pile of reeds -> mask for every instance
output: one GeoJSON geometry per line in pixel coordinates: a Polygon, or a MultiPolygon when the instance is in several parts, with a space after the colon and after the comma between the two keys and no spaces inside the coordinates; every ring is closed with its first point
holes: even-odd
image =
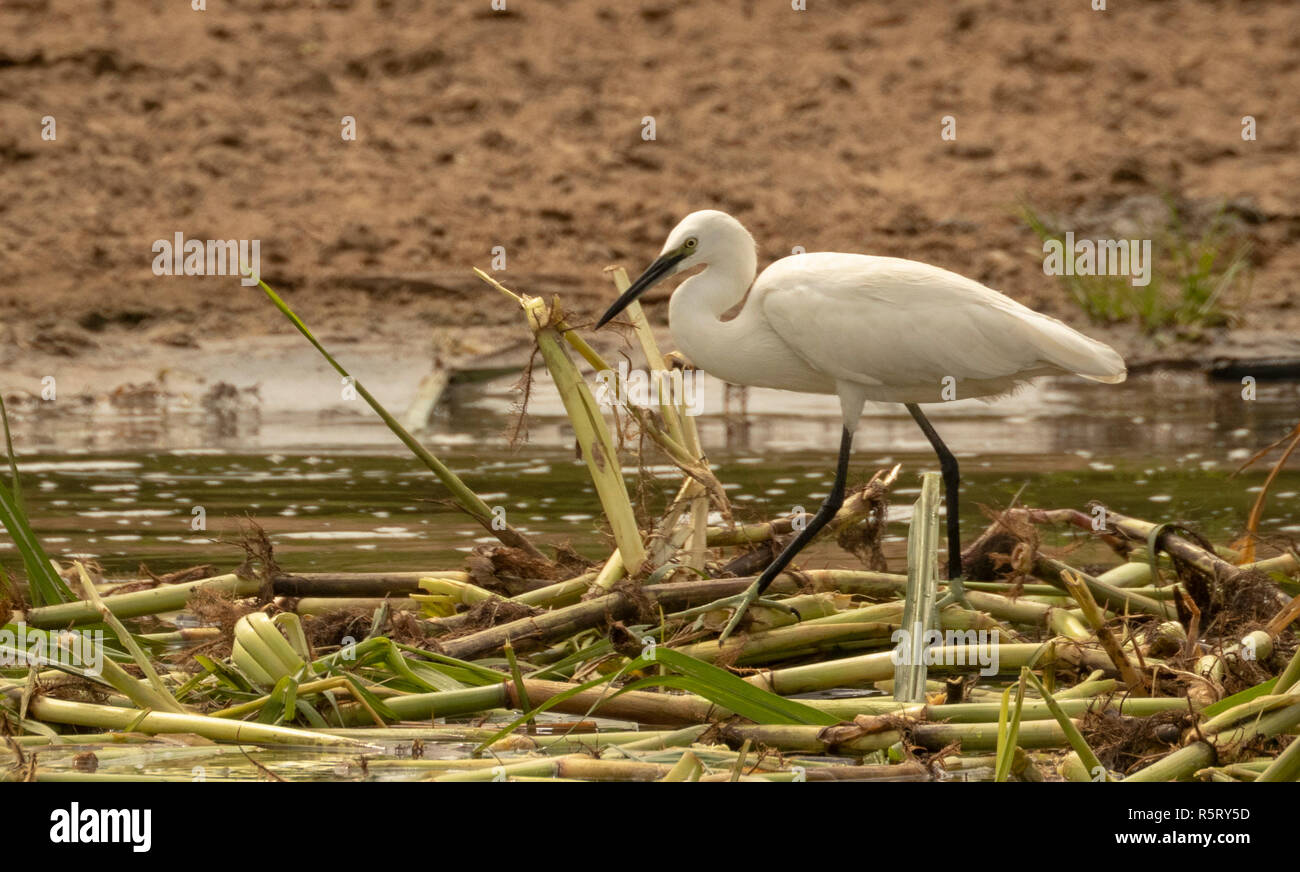
{"type": "MultiPolygon", "coordinates": [[[[850,569],[787,571],[771,587],[777,605],[755,605],[740,634],[718,645],[732,605],[802,518],[736,524],[690,417],[672,403],[602,408],[573,354],[598,372],[614,369],[566,321],[559,303],[515,294],[481,276],[519,303],[561,397],[600,501],[613,551],[591,564],[566,547],[548,548],[513,528],[355,383],[356,390],[440,481],[457,505],[501,543],[477,550],[462,566],[402,573],[295,574],[277,565],[268,538],[251,529],[248,562],[230,572],[197,579],[103,579],[81,564],[61,568],[46,556],[23,513],[15,467],[12,487],[0,482],[0,517],[24,562],[27,582],[0,601],[0,706],[11,780],[386,778],[441,780],[1297,780],[1300,776],[1300,662],[1292,623],[1300,613],[1300,557],[1293,551],[1257,561],[1252,539],[1236,551],[1212,545],[1186,529],[1105,511],[1007,509],[964,552],[965,593],[941,607],[947,582],[937,578],[938,475],[927,472],[912,514],[906,574],[850,569]],[[619,447],[632,433],[682,471],[680,481],[660,517],[645,519],[630,499],[619,447]],[[1037,531],[1048,524],[1075,527],[1114,551],[1113,565],[1085,570],[1042,552],[1037,531]]],[[[873,562],[897,468],[879,473],[849,498],[831,527],[841,546],[873,562]]],[[[650,370],[669,369],[635,303],[627,313],[650,370]]],[[[350,376],[269,287],[266,294],[344,377],[350,376]]]]}

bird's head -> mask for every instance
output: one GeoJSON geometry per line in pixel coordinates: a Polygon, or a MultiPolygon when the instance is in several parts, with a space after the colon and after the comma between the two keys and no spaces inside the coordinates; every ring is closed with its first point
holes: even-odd
{"type": "Polygon", "coordinates": [[[716,258],[746,247],[751,255],[754,249],[754,241],[746,229],[732,216],[718,210],[701,210],[689,214],[670,233],[657,259],[641,274],[606,312],[596,324],[597,329],[605,325],[652,286],[661,280],[684,270],[712,262],[716,258]]]}

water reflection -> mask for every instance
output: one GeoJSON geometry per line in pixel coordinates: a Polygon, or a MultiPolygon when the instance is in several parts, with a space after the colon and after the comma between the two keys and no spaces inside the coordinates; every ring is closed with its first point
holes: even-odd
{"type": "MultiPolygon", "coordinates": [[[[89,405],[53,416],[25,404],[13,415],[29,514],[53,556],[94,558],[117,571],[133,570],[143,560],[159,573],[202,562],[237,564],[243,553],[216,540],[237,538],[240,519],[250,515],[271,531],[284,564],[299,569],[437,568],[458,565],[467,551],[491,538],[441,501],[446,496],[382,425],[367,414],[327,407],[317,414],[274,414],[251,393],[226,391],[185,409],[159,405],[159,397],[127,396],[124,406],[89,405]],[[207,529],[195,527],[196,507],[202,507],[207,529]]],[[[1265,470],[1229,482],[1226,475],[1251,453],[1287,432],[1300,414],[1300,385],[1261,382],[1256,401],[1242,400],[1240,385],[1209,382],[1196,374],[1176,373],[1140,378],[1116,387],[1064,381],[1044,382],[994,403],[958,402],[929,409],[936,426],[963,461],[963,529],[969,534],[985,523],[979,504],[1004,505],[1019,491],[1030,505],[1079,507],[1098,498],[1123,511],[1158,520],[1191,519],[1213,536],[1238,530],[1265,470]]],[[[491,504],[503,506],[517,527],[553,541],[569,540],[596,557],[606,548],[598,502],[583,464],[574,458],[572,433],[551,388],[539,382],[531,400],[527,444],[514,451],[509,445],[513,376],[451,389],[424,440],[491,504]]],[[[704,444],[742,519],[757,519],[815,504],[825,495],[840,425],[836,399],[730,387],[703,379],[705,414],[697,419],[704,444]]],[[[870,406],[856,438],[854,480],[900,460],[906,465],[892,519],[903,522],[916,473],[936,465],[927,441],[899,406],[870,406]]],[[[1270,537],[1300,534],[1299,456],[1272,489],[1264,530],[1270,537]]],[[[653,511],[678,473],[651,454],[641,466],[629,452],[624,472],[647,476],[648,509],[653,511]]],[[[0,535],[0,561],[13,545],[0,535]]],[[[898,542],[907,530],[901,523],[889,533],[898,542]]]]}
{"type": "MultiPolygon", "coordinates": [[[[1083,452],[1160,457],[1192,450],[1219,452],[1264,445],[1286,432],[1300,416],[1300,382],[1260,382],[1255,400],[1244,400],[1239,383],[1213,381],[1196,372],[1166,372],[1135,377],[1116,387],[1076,379],[1042,380],[1011,396],[991,402],[968,400],[927,406],[927,412],[953,450],[964,453],[1045,455],[1083,452]]],[[[219,383],[197,394],[171,394],[152,388],[126,388],[94,400],[45,403],[15,398],[11,412],[21,451],[138,451],[205,448],[232,451],[269,451],[314,448],[401,450],[383,424],[358,400],[342,400],[336,387],[298,395],[292,403],[262,400],[263,389],[219,383]]],[[[836,398],[730,386],[705,376],[697,380],[704,414],[696,419],[710,456],[806,450],[833,452],[838,444],[839,410],[836,398]]],[[[447,391],[422,438],[445,453],[509,446],[518,376],[455,384],[447,391]]],[[[556,392],[545,373],[538,371],[529,400],[528,444],[538,450],[572,445],[572,435],[556,392]]],[[[920,451],[925,443],[900,405],[868,404],[857,444],[882,451],[920,451]]],[[[400,412],[401,396],[383,400],[400,412]]]]}

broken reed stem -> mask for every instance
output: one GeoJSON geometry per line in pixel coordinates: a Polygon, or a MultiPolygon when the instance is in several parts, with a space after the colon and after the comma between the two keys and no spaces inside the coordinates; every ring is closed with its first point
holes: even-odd
{"type": "Polygon", "coordinates": [[[476,520],[489,532],[506,546],[520,549],[537,558],[546,559],[531,541],[512,526],[496,517],[489,506],[452,471],[417,440],[381,405],[373,395],[332,356],[316,338],[307,326],[272,288],[259,278],[258,283],[271,301],[339,374],[343,377],[408,449],[436,476],[451,493],[456,505],[476,520]]]}
{"type": "MultiPolygon", "coordinates": [[[[659,394],[659,405],[671,438],[684,446],[688,455],[694,459],[696,467],[707,469],[694,418],[687,412],[685,390],[677,399],[682,405],[675,405],[671,397],[666,400],[662,395],[664,381],[654,383],[659,394]]],[[[701,486],[693,495],[690,507],[691,529],[688,552],[688,566],[697,569],[704,569],[707,550],[707,523],[709,503],[705,493],[705,486],[701,486]]],[[[652,374],[670,372],[661,353],[639,302],[634,300],[625,310],[630,318],[652,374]]],[[[611,270],[616,290],[621,295],[630,285],[629,278],[621,266],[611,270]]],[[[724,491],[719,488],[715,498],[724,517],[730,518],[730,508],[724,491]]]]}
{"type": "MultiPolygon", "coordinates": [[[[663,357],[639,302],[634,300],[623,311],[631,323],[646,359],[651,373],[667,371],[663,357]]],[[[663,384],[652,380],[652,386],[656,393],[659,407],[670,437],[690,450],[690,446],[685,438],[682,423],[684,410],[674,405],[671,398],[665,398],[662,393],[663,384]]],[[[625,270],[621,266],[607,269],[611,275],[618,297],[630,287],[630,281],[625,270]]]]}
{"type": "Polygon", "coordinates": [[[1147,694],[1145,682],[1120,648],[1119,644],[1106,625],[1105,619],[1092,596],[1091,592],[1078,575],[1069,571],[1062,571],[1061,578],[1070,593],[1078,603],[1087,621],[1091,626],[1100,644],[1121,674],[1130,692],[1137,697],[1145,697],[1147,694]]]}
{"type": "MultiPolygon", "coordinates": [[[[657,426],[646,410],[631,404],[621,406],[635,418],[642,431],[663,450],[670,460],[687,475],[703,484],[725,518],[730,519],[729,503],[721,484],[706,463],[698,459],[698,451],[694,452],[657,426]]],[[[614,371],[613,367],[581,337],[579,333],[561,317],[553,325],[555,329],[597,372],[614,371]]],[[[476,268],[474,272],[479,278],[523,306],[532,298],[526,295],[518,295],[506,288],[485,272],[476,268]]],[[[684,425],[687,432],[692,432],[694,427],[693,420],[684,425]]]]}
{"type": "MultiPolygon", "coordinates": [[[[683,516],[694,510],[696,498],[704,494],[706,490],[697,480],[687,477],[682,484],[649,538],[649,565],[654,569],[668,562],[675,556],[681,545],[681,532],[678,528],[683,516]]],[[[707,497],[704,502],[707,513],[707,497]]],[[[689,532],[694,535],[693,527],[689,532]]]]}
{"type": "Polygon", "coordinates": [[[914,505],[907,545],[908,576],[902,620],[903,641],[899,644],[903,655],[894,669],[894,694],[897,699],[908,701],[920,701],[924,699],[927,671],[924,653],[926,631],[932,627],[937,596],[939,526],[938,517],[940,473],[929,472],[922,475],[921,492],[914,505]]]}
{"type": "MultiPolygon", "coordinates": [[[[125,619],[184,609],[191,595],[201,588],[237,596],[252,596],[257,594],[262,586],[260,580],[242,578],[234,573],[194,581],[151,589],[102,597],[102,604],[120,619],[125,619]]],[[[101,614],[91,601],[79,601],[30,609],[25,612],[15,612],[13,620],[25,620],[28,625],[38,628],[54,628],[73,627],[102,620],[101,614]]]]}
{"type": "Polygon", "coordinates": [[[626,488],[617,451],[602,414],[585,381],[562,346],[555,326],[560,317],[558,299],[549,309],[540,298],[527,298],[523,304],[528,321],[564,405],[623,561],[630,574],[640,571],[646,556],[639,529],[626,488]]]}
{"type": "Polygon", "coordinates": [[[1161,601],[1110,585],[1058,560],[1038,555],[1032,572],[1035,576],[1068,592],[1061,573],[1070,572],[1080,579],[1096,599],[1104,603],[1108,609],[1118,614],[1137,612],[1156,615],[1172,621],[1177,618],[1176,611],[1171,603],[1161,601]]]}
{"type": "MultiPolygon", "coordinates": [[[[148,704],[152,706],[160,704],[166,710],[182,714],[187,711],[170,693],[133,636],[121,622],[103,603],[83,564],[79,561],[74,561],[74,566],[78,572],[87,597],[99,613],[104,621],[114,632],[144,675],[147,684],[154,692],[152,699],[148,704]]],[[[104,665],[112,663],[101,648],[101,660],[104,665]]],[[[131,697],[138,702],[139,695],[131,697]]]]}
{"type": "Polygon", "coordinates": [[[216,718],[201,715],[131,709],[62,700],[38,695],[29,702],[30,714],[44,722],[117,730],[129,730],[153,734],[173,733],[180,734],[195,734],[215,741],[284,744],[307,746],[339,746],[351,748],[368,747],[353,740],[294,728],[216,718]]]}
{"type": "MultiPolygon", "coordinates": [[[[1161,549],[1190,565],[1207,577],[1219,583],[1230,584],[1243,574],[1245,568],[1236,566],[1172,530],[1166,529],[1158,535],[1158,544],[1161,549]]],[[[1106,509],[1107,524],[1127,539],[1145,544],[1159,525],[1128,516],[1106,509]]]]}

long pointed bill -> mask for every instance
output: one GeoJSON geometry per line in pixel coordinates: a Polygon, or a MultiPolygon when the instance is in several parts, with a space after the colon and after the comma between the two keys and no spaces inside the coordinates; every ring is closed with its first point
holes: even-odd
{"type": "Polygon", "coordinates": [[[615,317],[659,280],[672,273],[674,267],[687,256],[681,252],[670,252],[659,257],[644,271],[606,312],[595,325],[595,329],[599,329],[615,317]]]}

